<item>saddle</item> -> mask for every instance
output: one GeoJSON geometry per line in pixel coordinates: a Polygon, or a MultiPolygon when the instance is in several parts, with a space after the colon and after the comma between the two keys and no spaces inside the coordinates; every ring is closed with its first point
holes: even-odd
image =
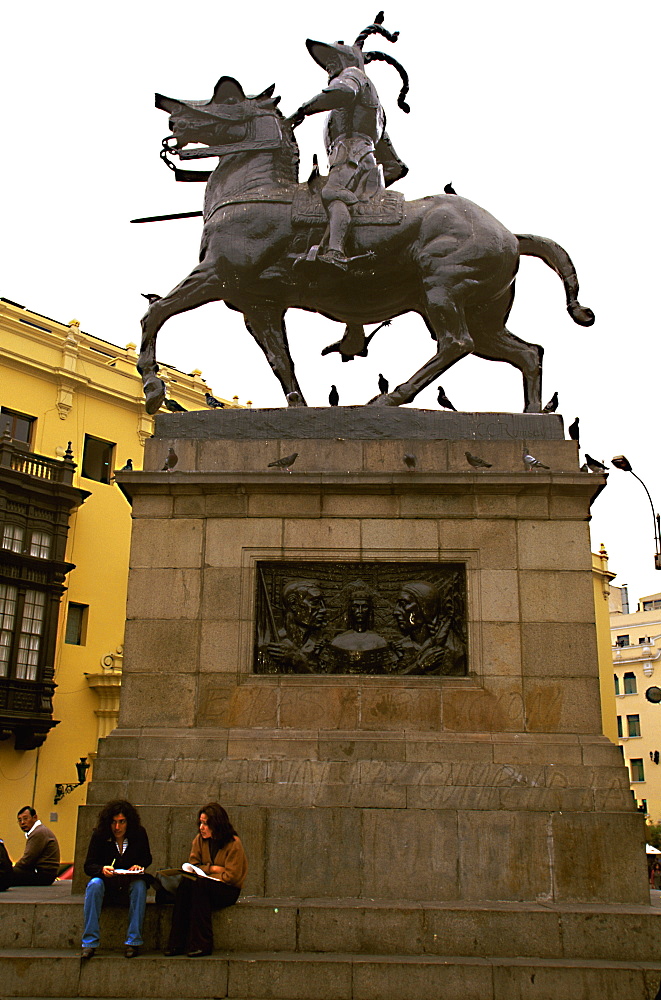
{"type": "MultiPolygon", "coordinates": [[[[349,207],[354,225],[397,225],[402,221],[404,210],[404,195],[400,192],[384,189],[379,191],[367,201],[360,201],[349,207]]],[[[300,184],[293,199],[292,212],[292,224],[296,226],[325,225],[328,221],[319,190],[306,184],[300,184]]]]}

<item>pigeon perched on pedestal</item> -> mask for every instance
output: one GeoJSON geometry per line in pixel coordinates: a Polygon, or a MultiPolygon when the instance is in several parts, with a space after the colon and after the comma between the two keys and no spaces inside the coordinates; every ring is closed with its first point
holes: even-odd
{"type": "Polygon", "coordinates": [[[174,469],[178,462],[178,456],[172,447],[170,447],[166,458],[165,463],[161,471],[165,471],[170,472],[174,469]]]}
{"type": "Polygon", "coordinates": [[[556,411],[558,407],[559,403],[558,398],[558,392],[556,391],[551,398],[546,404],[543,408],[542,413],[552,413],[556,411]]]}
{"type": "Polygon", "coordinates": [[[591,457],[588,453],[585,453],[585,461],[587,465],[591,472],[596,473],[602,473],[606,471],[609,467],[604,464],[591,457]]]}
{"type": "Polygon", "coordinates": [[[205,400],[207,404],[210,408],[224,408],[225,404],[218,400],[209,392],[205,392],[205,400]]]}
{"type": "Polygon", "coordinates": [[[332,384],[328,399],[330,406],[338,406],[339,402],[339,394],[337,389],[335,385],[332,384]]]}
{"type": "Polygon", "coordinates": [[[524,450],[523,453],[523,461],[527,471],[531,471],[534,468],[539,468],[548,470],[550,467],[544,464],[538,460],[533,456],[529,454],[524,450]]]}
{"type": "Polygon", "coordinates": [[[380,394],[387,394],[389,390],[389,382],[380,372],[378,379],[378,386],[380,394]]]}
{"type": "Polygon", "coordinates": [[[569,425],[568,430],[569,438],[579,443],[579,419],[577,416],[574,421],[569,425]]]}
{"type": "Polygon", "coordinates": [[[438,402],[441,407],[449,409],[456,412],[456,408],[445,394],[443,389],[440,385],[438,388],[438,402]]]}
{"type": "Polygon", "coordinates": [[[492,464],[487,462],[479,457],[471,454],[469,451],[465,451],[465,455],[468,462],[473,468],[491,468],[492,464]]]}
{"type": "Polygon", "coordinates": [[[166,398],[162,404],[168,411],[173,412],[188,412],[184,407],[174,400],[166,398]]]}
{"type": "Polygon", "coordinates": [[[268,464],[268,467],[279,468],[291,474],[291,467],[298,457],[298,453],[294,453],[276,460],[268,464]]]}

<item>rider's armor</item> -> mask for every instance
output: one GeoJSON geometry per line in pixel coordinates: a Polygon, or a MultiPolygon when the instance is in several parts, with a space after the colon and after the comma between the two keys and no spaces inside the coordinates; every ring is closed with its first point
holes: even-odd
{"type": "Polygon", "coordinates": [[[307,47],[314,59],[327,70],[331,78],[327,87],[318,95],[301,106],[295,117],[301,118],[322,111],[329,111],[325,129],[325,141],[329,162],[329,175],[321,193],[329,214],[330,230],[325,258],[332,262],[345,261],[344,244],[350,221],[347,217],[347,209],[333,211],[334,202],[349,206],[359,201],[366,201],[380,190],[406,174],[407,169],[397,156],[385,131],[385,115],[374,84],[365,73],[361,48],[337,43],[333,45],[307,40],[307,47]]]}

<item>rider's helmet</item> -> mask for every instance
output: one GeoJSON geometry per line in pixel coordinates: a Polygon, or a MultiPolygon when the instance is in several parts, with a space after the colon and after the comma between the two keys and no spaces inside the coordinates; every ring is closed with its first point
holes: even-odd
{"type": "Polygon", "coordinates": [[[364,61],[362,51],[357,45],[347,45],[342,41],[331,43],[324,43],[307,38],[306,45],[313,59],[330,74],[339,61],[342,70],[351,67],[356,67],[364,71],[364,61]]]}
{"type": "Polygon", "coordinates": [[[306,43],[308,50],[315,61],[327,71],[332,78],[345,69],[354,67],[364,71],[365,64],[377,60],[384,61],[398,70],[402,79],[402,86],[398,99],[398,106],[408,114],[409,108],[405,101],[405,97],[408,91],[408,77],[403,67],[391,56],[379,51],[369,51],[363,55],[363,44],[370,35],[377,34],[392,42],[397,42],[399,32],[390,32],[383,27],[384,12],[379,12],[373,23],[362,30],[352,45],[348,45],[341,41],[330,44],[308,39],[306,43]]]}

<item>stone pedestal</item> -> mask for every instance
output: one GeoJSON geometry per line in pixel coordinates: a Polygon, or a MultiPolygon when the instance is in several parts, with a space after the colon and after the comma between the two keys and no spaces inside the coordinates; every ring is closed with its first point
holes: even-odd
{"type": "Polygon", "coordinates": [[[80,852],[100,804],[120,795],[138,804],[149,831],[157,866],[181,863],[195,830],[196,809],[212,798],[223,802],[245,843],[250,863],[248,896],[324,899],[456,904],[468,913],[494,901],[557,907],[579,904],[649,904],[642,816],[636,812],[619,750],[601,734],[588,523],[590,503],[604,485],[603,477],[578,472],[576,443],[564,440],[560,416],[452,413],[340,408],[174,414],[157,417],[155,435],[146,445],[145,471],[116,477],[133,504],[134,521],[120,726],[102,742],[79,828],[80,852]],[[464,676],[259,675],[253,672],[258,562],[279,560],[465,564],[467,586],[468,675],[464,676]],[[521,457],[524,447],[551,469],[526,471],[521,457]],[[298,451],[291,475],[267,464],[298,451]],[[492,465],[475,471],[465,458],[467,449],[492,465]],[[173,472],[160,472],[171,446],[179,458],[173,472]],[[415,455],[415,469],[408,469],[403,455],[415,455]]]}
{"type": "Polygon", "coordinates": [[[642,818],[635,812],[619,750],[601,735],[588,520],[590,502],[603,485],[602,478],[577,472],[576,444],[563,439],[558,416],[336,409],[177,414],[160,417],[145,454],[145,472],[118,476],[133,505],[134,521],[120,725],[100,746],[89,806],[122,795],[157,812],[162,863],[179,861],[187,844],[196,807],[215,797],[224,803],[249,842],[252,894],[395,899],[646,902],[642,818]],[[469,674],[465,677],[258,675],[252,671],[259,561],[464,562],[467,575],[469,674]],[[521,456],[525,447],[551,469],[526,471],[521,456]],[[267,464],[298,451],[291,475],[267,464]],[[465,458],[468,449],[493,467],[475,472],[465,458]],[[170,446],[179,458],[173,472],[160,472],[170,446]],[[404,464],[404,454],[415,455],[415,469],[404,464]]]}

